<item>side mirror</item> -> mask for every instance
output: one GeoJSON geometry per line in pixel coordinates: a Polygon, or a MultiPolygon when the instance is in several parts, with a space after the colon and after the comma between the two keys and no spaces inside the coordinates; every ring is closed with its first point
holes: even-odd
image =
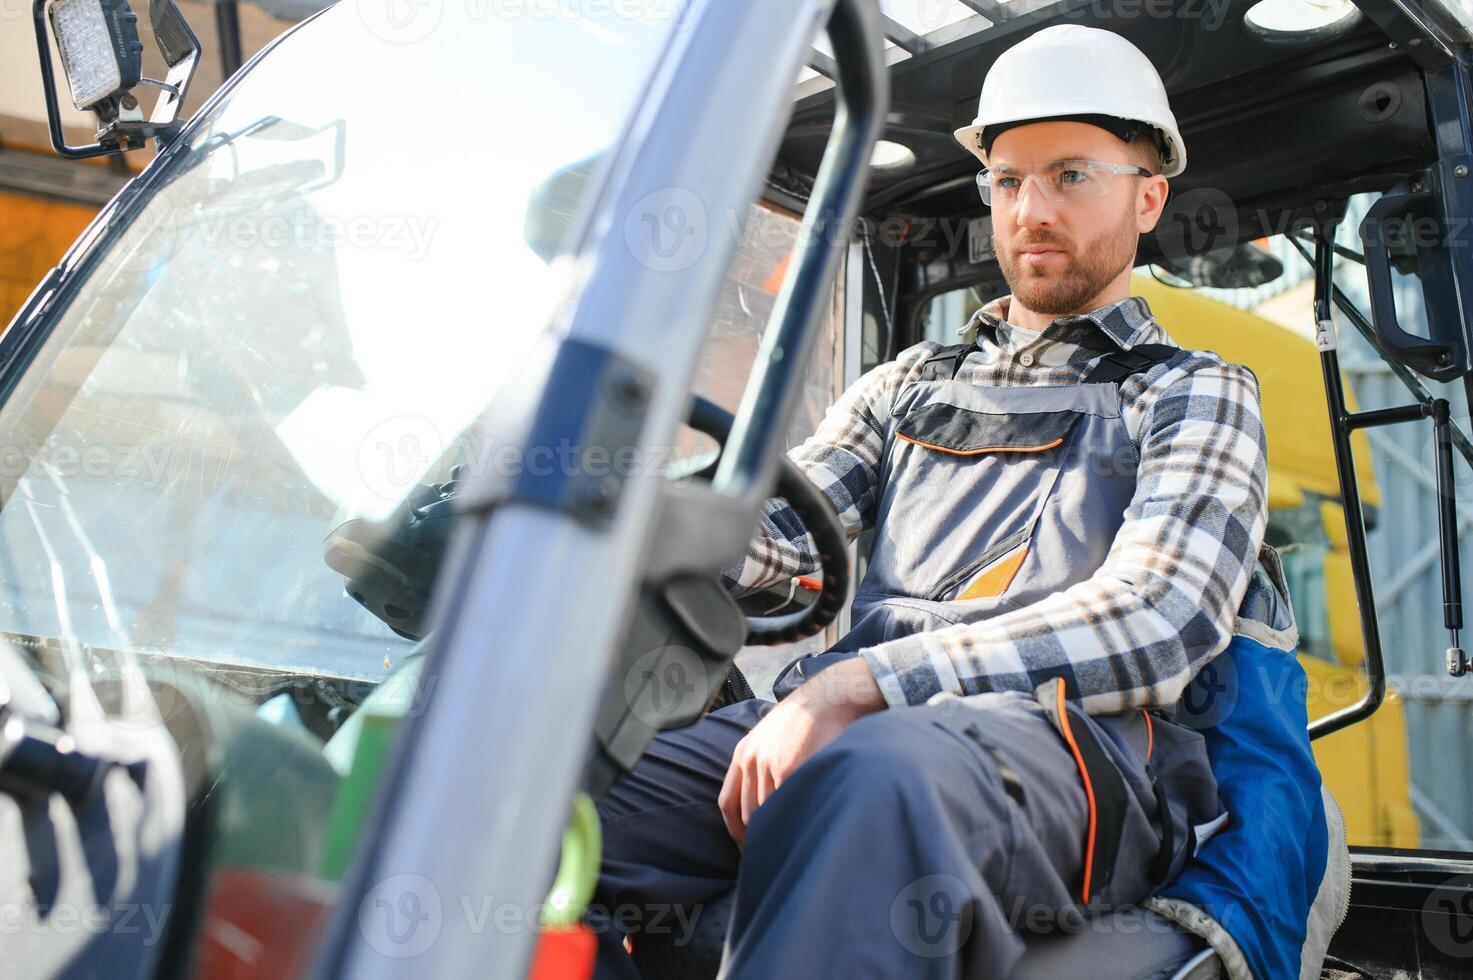
{"type": "Polygon", "coordinates": [[[67,158],[83,158],[141,148],[150,137],[165,145],[184,125],[176,118],[202,52],[198,41],[173,0],[149,0],[149,14],[154,36],[168,70],[164,81],[142,77],[142,46],[136,27],[137,17],[126,0],[34,0],[33,17],[51,140],[56,153],[67,158]],[[99,121],[95,144],[71,146],[64,139],[47,21],[54,36],[75,108],[93,112],[99,121]],[[144,84],[162,92],[147,120],[133,90],[144,84]]]}

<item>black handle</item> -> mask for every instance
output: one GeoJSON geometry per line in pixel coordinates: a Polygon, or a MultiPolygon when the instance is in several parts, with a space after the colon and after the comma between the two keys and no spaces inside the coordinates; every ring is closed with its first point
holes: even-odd
{"type": "MultiPolygon", "coordinates": [[[[1370,207],[1359,228],[1366,268],[1372,318],[1376,333],[1386,351],[1414,370],[1439,381],[1454,380],[1460,373],[1461,347],[1449,341],[1417,337],[1403,329],[1397,317],[1391,259],[1393,239],[1409,236],[1425,279],[1434,263],[1447,258],[1433,253],[1447,249],[1444,242],[1423,243],[1417,240],[1420,226],[1414,219],[1431,221],[1436,199],[1430,188],[1430,176],[1423,176],[1409,186],[1402,184],[1387,192],[1370,207]]],[[[1426,310],[1435,335],[1437,308],[1430,301],[1426,310]]]]}

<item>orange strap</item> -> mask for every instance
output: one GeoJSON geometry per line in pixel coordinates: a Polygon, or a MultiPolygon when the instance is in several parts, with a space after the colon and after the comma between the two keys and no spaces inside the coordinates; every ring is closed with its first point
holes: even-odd
{"type": "Polygon", "coordinates": [[[1097,827],[1097,809],[1092,781],[1081,752],[1073,734],[1067,710],[1064,684],[1058,683],[1057,688],[1057,710],[1061,730],[1079,769],[1085,790],[1088,807],[1088,826],[1084,859],[1084,868],[1081,901],[1088,905],[1097,827]]]}
{"type": "Polygon", "coordinates": [[[1153,725],[1151,717],[1149,713],[1146,709],[1140,709],[1145,720],[1147,733],[1147,760],[1149,761],[1153,753],[1154,737],[1153,725]]]}

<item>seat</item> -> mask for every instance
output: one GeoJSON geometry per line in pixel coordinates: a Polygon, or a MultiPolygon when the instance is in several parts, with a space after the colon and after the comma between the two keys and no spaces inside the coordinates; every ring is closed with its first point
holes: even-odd
{"type": "MultiPolygon", "coordinates": [[[[1217,980],[1222,975],[1219,957],[1199,938],[1181,930],[1166,919],[1145,909],[1128,909],[1092,921],[1083,932],[1028,936],[1026,952],[1006,980],[1055,980],[1060,977],[1086,976],[1100,980],[1217,980]]],[[[733,892],[708,903],[696,918],[688,943],[676,944],[673,933],[637,934],[633,939],[633,956],[645,980],[709,980],[717,974],[732,908],[733,892]]]]}

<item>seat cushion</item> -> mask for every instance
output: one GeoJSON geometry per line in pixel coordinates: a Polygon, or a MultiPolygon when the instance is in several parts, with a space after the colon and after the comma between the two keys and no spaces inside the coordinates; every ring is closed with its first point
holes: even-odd
{"type": "MultiPolygon", "coordinates": [[[[1052,980],[1063,977],[1088,977],[1100,980],[1170,980],[1195,956],[1207,947],[1203,940],[1182,930],[1165,918],[1144,909],[1126,909],[1086,923],[1082,932],[1028,936],[1024,954],[1006,980],[1052,980]]],[[[1219,976],[1215,969],[1205,967],[1202,972],[1192,972],[1193,980],[1219,976]]]]}
{"type": "MultiPolygon", "coordinates": [[[[1089,921],[1081,932],[1028,936],[1024,955],[1006,980],[1056,980],[1061,977],[1088,977],[1092,980],[1170,980],[1206,947],[1204,942],[1153,912],[1141,909],[1125,909],[1106,917],[1089,921]]],[[[634,958],[645,980],[709,980],[716,976],[731,912],[732,893],[708,903],[694,922],[694,930],[685,944],[673,943],[673,933],[638,935],[633,938],[634,958]]],[[[1214,959],[1189,972],[1190,980],[1210,980],[1219,976],[1214,959]]]]}

